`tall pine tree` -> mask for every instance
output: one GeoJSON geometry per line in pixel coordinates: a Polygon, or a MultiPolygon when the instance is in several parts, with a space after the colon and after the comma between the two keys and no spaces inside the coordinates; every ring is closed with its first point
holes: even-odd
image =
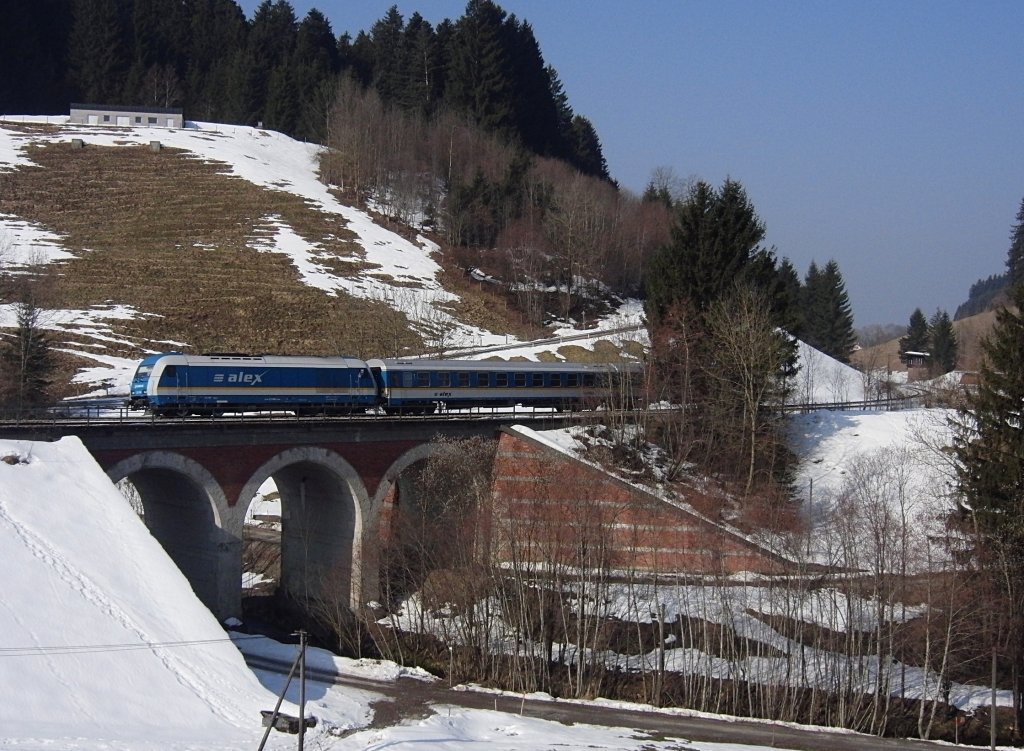
{"type": "Polygon", "coordinates": [[[822,273],[824,329],[825,336],[822,351],[843,363],[848,363],[856,341],[852,309],[838,263],[831,259],[826,265],[822,273]]]}
{"type": "Polygon", "coordinates": [[[958,357],[958,341],[950,318],[946,310],[937,310],[929,321],[928,332],[930,351],[930,365],[934,375],[939,375],[951,372],[956,368],[958,357]]]}
{"type": "Polygon", "coordinates": [[[237,66],[241,64],[248,27],[241,9],[231,0],[192,0],[189,30],[189,50],[185,76],[186,88],[184,106],[190,118],[214,121],[238,121],[242,119],[241,113],[242,91],[232,90],[232,84],[239,79],[233,76],[237,66]]]}
{"type": "Polygon", "coordinates": [[[405,48],[406,72],[406,86],[402,100],[402,107],[424,116],[429,115],[434,109],[442,94],[444,79],[443,73],[444,65],[441,49],[437,35],[431,25],[419,13],[414,13],[406,25],[403,42],[405,48]]]}
{"type": "Polygon", "coordinates": [[[787,258],[783,258],[779,264],[773,299],[773,303],[778,319],[779,325],[787,332],[798,339],[803,339],[804,316],[801,301],[803,291],[799,276],[791,261],[787,258]]]}
{"type": "Polygon", "coordinates": [[[1024,679],[1024,491],[1024,423],[1021,418],[1024,398],[1024,284],[1015,288],[1011,301],[1018,307],[1015,312],[1005,308],[998,311],[994,328],[984,343],[979,387],[961,411],[957,422],[954,446],[957,461],[958,485],[978,536],[973,551],[982,571],[988,573],[994,591],[999,593],[1001,601],[990,604],[993,612],[1006,615],[999,633],[992,635],[993,645],[1000,644],[1013,665],[1015,706],[1021,707],[1022,683],[1024,679]]]}
{"type": "Polygon", "coordinates": [[[1024,200],[1023,198],[1011,234],[1011,245],[1008,251],[1007,261],[1008,281],[1011,288],[1024,284],[1024,200]]]}
{"type": "Polygon", "coordinates": [[[292,6],[285,0],[264,0],[255,11],[247,40],[244,75],[244,121],[250,124],[261,122],[267,127],[288,132],[289,125],[294,126],[296,102],[291,67],[297,32],[297,21],[292,6]]]}
{"type": "Polygon", "coordinates": [[[802,339],[810,346],[842,362],[847,363],[856,343],[856,336],[854,332],[852,310],[841,273],[836,260],[830,260],[822,270],[813,260],[810,264],[802,291],[802,339]]]}
{"type": "Polygon", "coordinates": [[[449,66],[447,73],[446,98],[455,109],[466,113],[478,125],[488,131],[510,136],[515,132],[515,89],[512,60],[509,49],[509,33],[506,12],[491,0],[470,0],[462,17],[457,21],[450,41],[449,66]]]}
{"type": "Polygon", "coordinates": [[[812,260],[808,268],[801,291],[802,325],[802,339],[810,346],[820,350],[824,346],[825,334],[826,307],[823,289],[824,285],[823,274],[816,261],[812,260]]]}
{"type": "Polygon", "coordinates": [[[646,280],[646,314],[652,325],[657,326],[672,304],[683,300],[700,315],[738,283],[746,283],[762,291],[769,289],[775,277],[774,253],[760,245],[766,230],[741,184],[728,178],[719,191],[703,181],[698,181],[677,208],[669,242],[655,253],[646,280]]]}
{"type": "Polygon", "coordinates": [[[908,352],[929,353],[929,341],[928,322],[920,308],[916,308],[910,317],[906,335],[899,340],[899,353],[900,359],[905,361],[908,352]]]}
{"type": "Polygon", "coordinates": [[[399,104],[403,102],[408,85],[408,69],[407,54],[404,42],[404,21],[396,6],[392,5],[384,16],[371,27],[370,35],[375,53],[373,84],[383,102],[388,105],[399,104]]]}
{"type": "Polygon", "coordinates": [[[127,19],[127,3],[123,0],[74,0],[72,5],[73,21],[71,32],[69,58],[74,94],[78,100],[90,103],[111,104],[120,103],[123,96],[129,64],[129,52],[132,48],[127,19]]]}
{"type": "Polygon", "coordinates": [[[72,6],[71,0],[34,0],[27,2],[10,0],[0,3],[0,87],[0,112],[15,113],[54,114],[66,113],[69,101],[66,73],[69,35],[71,30],[72,6]]]}

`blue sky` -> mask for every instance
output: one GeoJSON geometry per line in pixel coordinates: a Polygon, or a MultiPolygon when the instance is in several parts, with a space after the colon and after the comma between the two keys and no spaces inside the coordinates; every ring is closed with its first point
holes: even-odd
{"type": "MultiPolygon", "coordinates": [[[[500,7],[531,23],[547,63],[556,68],[575,111],[588,117],[597,129],[612,176],[625,188],[640,192],[656,167],[671,167],[679,177],[700,177],[718,186],[727,176],[742,182],[767,228],[767,240],[804,275],[811,260],[838,260],[859,325],[906,322],[916,306],[929,315],[940,307],[952,314],[976,279],[1004,271],[1009,237],[1024,191],[1024,2],[913,0],[862,2],[623,0],[505,0],[500,7]]],[[[299,18],[315,6],[329,18],[336,34],[366,30],[394,4],[386,0],[291,0],[299,18]]],[[[432,23],[461,16],[466,3],[454,0],[397,2],[404,18],[417,11],[432,23]]],[[[250,18],[258,0],[242,0],[241,4],[250,18]]]]}

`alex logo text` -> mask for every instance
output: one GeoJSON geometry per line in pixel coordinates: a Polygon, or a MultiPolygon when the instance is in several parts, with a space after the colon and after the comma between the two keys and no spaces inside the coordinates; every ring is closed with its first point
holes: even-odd
{"type": "Polygon", "coordinates": [[[254,385],[262,383],[262,379],[265,373],[247,373],[240,371],[236,373],[218,373],[213,375],[213,382],[217,384],[225,383],[234,384],[254,385]]]}

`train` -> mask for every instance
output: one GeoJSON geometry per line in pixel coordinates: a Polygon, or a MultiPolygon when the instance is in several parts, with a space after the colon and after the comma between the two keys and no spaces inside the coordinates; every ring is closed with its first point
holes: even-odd
{"type": "Polygon", "coordinates": [[[131,384],[127,408],[147,411],[158,416],[219,415],[230,412],[288,411],[300,415],[340,415],[382,411],[387,414],[421,414],[475,408],[527,407],[573,410],[603,406],[630,407],[641,366],[633,364],[589,364],[431,359],[368,359],[340,356],[247,355],[230,353],[195,355],[171,352],[149,355],[139,363],[131,384]]]}

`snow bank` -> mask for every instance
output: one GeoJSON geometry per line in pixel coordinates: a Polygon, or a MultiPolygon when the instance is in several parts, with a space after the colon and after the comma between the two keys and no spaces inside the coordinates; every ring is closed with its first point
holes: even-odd
{"type": "Polygon", "coordinates": [[[188,583],[76,437],[52,443],[0,441],[0,562],[8,573],[0,606],[0,703],[3,707],[5,745],[30,747],[75,739],[75,749],[111,744],[137,748],[172,748],[217,739],[226,745],[249,744],[260,735],[260,709],[273,707],[274,697],[261,687],[217,621],[195,596],[188,583]]]}

